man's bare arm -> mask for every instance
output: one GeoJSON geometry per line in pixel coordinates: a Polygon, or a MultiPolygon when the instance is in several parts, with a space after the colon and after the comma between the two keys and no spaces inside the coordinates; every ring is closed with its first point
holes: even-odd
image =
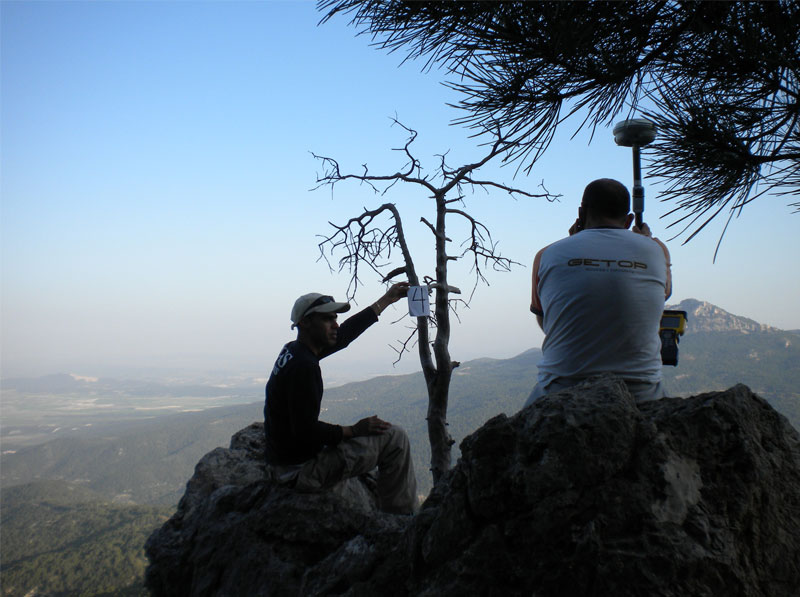
{"type": "Polygon", "coordinates": [[[536,315],[537,323],[543,331],[543,312],[542,307],[538,293],[539,271],[542,253],[545,249],[541,249],[536,255],[533,263],[532,272],[532,286],[530,311],[536,315]]]}
{"type": "Polygon", "coordinates": [[[632,229],[633,232],[650,238],[654,241],[661,247],[665,257],[666,263],[666,273],[665,296],[665,300],[669,299],[672,293],[671,257],[668,249],[664,243],[657,238],[652,236],[651,230],[647,224],[643,223],[641,228],[634,226],[632,229]]]}

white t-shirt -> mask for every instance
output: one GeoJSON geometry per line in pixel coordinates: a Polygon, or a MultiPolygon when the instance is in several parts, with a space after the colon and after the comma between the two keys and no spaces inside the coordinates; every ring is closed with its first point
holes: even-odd
{"type": "Polygon", "coordinates": [[[557,377],[581,378],[602,373],[613,373],[627,380],[658,382],[661,378],[660,342],[658,332],[667,287],[668,265],[664,250],[655,240],[624,229],[593,228],[584,230],[544,248],[533,276],[537,279],[534,295],[534,308],[538,299],[543,315],[543,328],[546,335],[542,348],[543,358],[539,365],[539,383],[544,386],[557,377]]]}

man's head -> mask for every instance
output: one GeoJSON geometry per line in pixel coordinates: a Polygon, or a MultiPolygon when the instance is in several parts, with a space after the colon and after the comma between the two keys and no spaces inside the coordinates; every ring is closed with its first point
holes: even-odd
{"type": "Polygon", "coordinates": [[[300,297],[296,300],[291,313],[292,327],[298,327],[298,338],[310,346],[314,352],[335,345],[338,329],[337,314],[348,311],[351,306],[347,303],[337,302],[330,296],[317,293],[310,293],[300,297]]]}
{"type": "Polygon", "coordinates": [[[621,183],[613,179],[603,178],[589,183],[585,188],[579,212],[579,217],[586,222],[583,227],[614,224],[627,228],[630,224],[629,218],[630,204],[630,196],[626,187],[621,183]]]}

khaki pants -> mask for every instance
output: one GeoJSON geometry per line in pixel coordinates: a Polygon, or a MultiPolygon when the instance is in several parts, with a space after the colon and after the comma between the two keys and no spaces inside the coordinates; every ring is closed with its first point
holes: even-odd
{"type": "Polygon", "coordinates": [[[407,434],[401,427],[393,426],[381,434],[344,440],[334,447],[324,447],[316,457],[300,465],[292,467],[273,467],[278,483],[289,485],[300,491],[317,492],[329,489],[341,481],[370,472],[377,467],[378,471],[378,497],[381,510],[392,513],[411,514],[418,508],[415,476],[407,434]]]}

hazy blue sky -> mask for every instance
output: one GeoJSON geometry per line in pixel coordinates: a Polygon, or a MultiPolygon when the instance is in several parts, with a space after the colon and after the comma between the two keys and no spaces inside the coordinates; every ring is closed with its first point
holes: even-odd
{"type": "MultiPolygon", "coordinates": [[[[358,170],[365,161],[374,173],[398,170],[403,133],[388,118],[394,116],[419,131],[418,156],[432,168],[447,150],[451,166],[473,161],[484,152],[464,129],[448,125],[460,113],[444,104],[458,98],[439,83],[441,75],[374,49],[342,19],[320,26],[313,2],[2,2],[2,372],[3,376],[71,372],[87,376],[133,369],[182,368],[213,373],[224,369],[265,374],[283,343],[293,338],[288,317],[295,297],[313,290],[344,297],[349,278],[318,261],[317,235],[329,232],[328,221],[343,222],[362,207],[397,202],[414,243],[419,273],[432,274],[432,240],[418,218],[432,215],[432,206],[421,190],[399,187],[382,198],[354,185],[312,192],[319,167],[309,151],[337,157],[345,169],[358,170]]],[[[491,229],[505,255],[525,264],[510,273],[492,274],[452,332],[453,358],[509,357],[541,343],[542,336],[529,312],[530,261],[538,248],[563,236],[574,218],[583,185],[605,175],[631,183],[630,151],[614,145],[610,129],[569,139],[578,121],[568,125],[530,176],[514,176],[514,168],[486,167],[482,175],[535,191],[541,181],[563,197],[559,203],[511,199],[500,193],[467,198],[467,207],[491,229]]],[[[690,297],[710,301],[727,310],[784,329],[800,328],[799,216],[779,197],[754,202],[730,226],[715,265],[711,263],[724,218],[686,246],[672,239],[674,302],[690,297]]],[[[398,308],[324,368],[329,380],[417,370],[413,354],[395,369],[389,343],[407,334],[398,308]]],[[[661,216],[671,207],[658,201],[658,187],[647,184],[646,219],[662,239],[670,238],[661,216]]],[[[364,307],[384,291],[376,278],[365,276],[357,301],[364,307]]],[[[467,267],[454,267],[451,282],[467,290],[473,284],[467,267]]]]}

